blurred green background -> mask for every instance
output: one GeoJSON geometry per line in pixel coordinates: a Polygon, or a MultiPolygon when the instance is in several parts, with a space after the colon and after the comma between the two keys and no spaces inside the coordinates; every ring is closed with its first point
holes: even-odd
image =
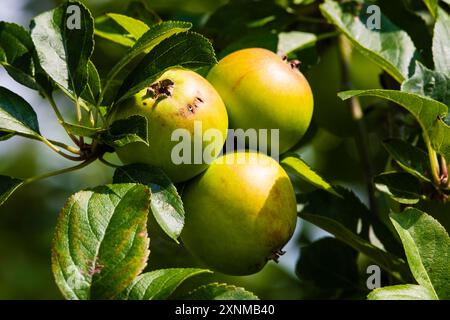
{"type": "MultiPolygon", "coordinates": [[[[19,190],[0,210],[0,299],[62,299],[52,277],[50,265],[50,250],[53,231],[58,213],[68,196],[81,189],[111,182],[112,170],[96,162],[84,170],[42,181],[19,190]]],[[[336,48],[333,44],[315,53],[316,58],[302,70],[311,83],[315,97],[314,125],[299,150],[305,160],[331,181],[353,188],[364,201],[363,178],[354,141],[350,136],[353,130],[347,107],[335,96],[340,87],[340,74],[336,48]]],[[[262,298],[271,299],[298,299],[306,296],[295,274],[295,265],[300,253],[301,246],[325,235],[325,233],[306,223],[299,222],[298,232],[287,246],[288,253],[282,257],[279,266],[271,262],[261,273],[248,277],[228,277],[217,275],[208,277],[244,286],[262,298]]],[[[43,145],[20,138],[14,138],[0,144],[0,174],[26,177],[71,165],[69,161],[62,160],[43,145]]],[[[164,19],[178,19],[192,21],[198,29],[216,8],[227,1],[195,0],[147,0],[147,4],[164,19]]],[[[12,81],[2,68],[0,74],[0,85],[7,87],[25,98],[37,112],[43,134],[53,139],[68,142],[47,103],[36,93],[12,81]]],[[[55,6],[58,1],[1,0],[0,19],[27,26],[32,17],[55,6]]],[[[380,71],[363,57],[355,55],[353,80],[360,89],[379,87],[378,76],[380,71]]],[[[123,48],[99,40],[93,61],[103,75],[122,52],[123,48]]],[[[126,5],[126,1],[102,1],[86,1],[96,17],[107,12],[120,12],[126,5]]],[[[163,250],[153,249],[158,245],[171,254],[179,249],[161,239],[152,240],[153,255],[149,259],[162,255],[152,266],[170,266],[171,262],[166,263],[163,250]]],[[[371,148],[377,169],[381,170],[387,156],[381,151],[379,139],[371,133],[371,148]]],[[[68,106],[63,112],[69,117],[74,116],[69,104],[60,95],[57,100],[60,107],[68,106]]],[[[180,264],[189,264],[189,259],[180,254],[180,264]]]]}

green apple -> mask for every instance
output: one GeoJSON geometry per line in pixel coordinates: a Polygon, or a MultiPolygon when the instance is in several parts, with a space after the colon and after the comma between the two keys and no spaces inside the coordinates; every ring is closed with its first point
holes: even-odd
{"type": "Polygon", "coordinates": [[[124,102],[116,106],[113,116],[114,120],[127,118],[133,115],[141,115],[146,117],[148,121],[148,128],[149,146],[139,142],[129,144],[116,150],[121,161],[126,164],[135,163],[144,163],[160,167],[176,183],[190,179],[205,170],[208,164],[203,158],[203,152],[206,147],[211,151],[212,158],[217,157],[226,139],[228,120],[226,109],[220,96],[211,84],[204,78],[192,71],[176,68],[167,71],[151,85],[124,102]],[[182,163],[174,160],[174,148],[181,143],[187,143],[189,151],[188,159],[182,163]],[[182,141],[173,135],[176,129],[181,130],[188,135],[188,141],[182,141]],[[204,139],[204,133],[211,129],[216,130],[219,134],[210,139],[204,139]]]}
{"type": "Polygon", "coordinates": [[[297,217],[296,197],[289,177],[280,165],[273,159],[260,153],[239,151],[216,158],[203,174],[186,185],[182,196],[186,214],[185,226],[181,235],[181,239],[188,250],[205,265],[213,270],[232,275],[245,275],[255,273],[262,269],[269,259],[277,260],[283,247],[292,236],[295,229],[297,217]]]}
{"type": "MultiPolygon", "coordinates": [[[[212,68],[207,78],[217,90],[224,101],[227,108],[230,121],[230,126],[234,129],[269,129],[279,129],[279,151],[283,153],[295,145],[303,136],[309,127],[313,112],[313,95],[308,82],[294,64],[266,49],[250,48],[234,52],[223,58],[216,66],[212,68]]],[[[269,147],[271,138],[268,134],[269,147]]]]}

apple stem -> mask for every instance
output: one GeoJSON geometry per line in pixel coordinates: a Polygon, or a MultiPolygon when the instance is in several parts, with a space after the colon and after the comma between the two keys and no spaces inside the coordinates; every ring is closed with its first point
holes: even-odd
{"type": "Polygon", "coordinates": [[[440,172],[441,172],[440,180],[441,184],[443,187],[447,187],[449,185],[449,181],[448,168],[447,163],[445,157],[441,155],[440,158],[440,162],[441,168],[440,172]]]}
{"type": "Polygon", "coordinates": [[[272,260],[276,262],[277,263],[279,262],[279,258],[287,252],[280,249],[279,249],[270,254],[270,257],[269,255],[268,260],[272,260]]]}

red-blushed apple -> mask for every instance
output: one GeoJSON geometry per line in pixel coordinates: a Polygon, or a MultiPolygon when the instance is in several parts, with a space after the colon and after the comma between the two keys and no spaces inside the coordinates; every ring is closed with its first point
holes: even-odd
{"type": "MultiPolygon", "coordinates": [[[[257,48],[250,48],[237,51],[226,56],[215,66],[210,71],[207,78],[220,94],[227,108],[231,129],[279,129],[279,152],[283,153],[293,147],[303,136],[309,127],[313,112],[313,95],[307,80],[297,68],[296,63],[288,61],[268,50],[257,48]]],[[[267,140],[270,145],[271,137],[267,140]]]]}
{"type": "Polygon", "coordinates": [[[203,157],[203,150],[209,146],[212,158],[217,157],[226,139],[228,120],[226,109],[220,96],[211,84],[205,79],[193,71],[176,68],[167,71],[156,81],[124,102],[116,106],[113,116],[114,120],[127,118],[133,115],[141,115],[146,117],[148,121],[148,128],[149,146],[140,142],[132,143],[116,149],[117,153],[122,162],[126,164],[135,163],[144,163],[160,167],[176,183],[190,179],[205,170],[208,164],[203,157]],[[182,131],[188,135],[187,144],[188,153],[186,162],[179,164],[179,156],[186,158],[186,154],[178,155],[173,149],[180,143],[187,143],[179,140],[180,136],[174,136],[175,130],[182,131]],[[204,133],[212,129],[219,133],[210,140],[204,139],[204,133]],[[201,130],[194,130],[195,127],[201,127],[201,130]],[[198,143],[195,149],[193,143],[198,143]]]}

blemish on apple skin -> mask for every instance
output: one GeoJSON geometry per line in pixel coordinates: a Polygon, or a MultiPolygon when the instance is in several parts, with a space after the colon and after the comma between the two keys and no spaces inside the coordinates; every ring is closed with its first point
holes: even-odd
{"type": "Polygon", "coordinates": [[[235,83],[231,89],[231,92],[235,92],[239,86],[240,84],[243,80],[249,73],[248,71],[247,73],[245,73],[237,79],[235,83]]]}
{"type": "Polygon", "coordinates": [[[147,231],[143,230],[142,231],[138,233],[138,236],[142,238],[145,238],[146,236],[146,232],[147,231]]]}
{"type": "Polygon", "coordinates": [[[159,100],[167,98],[172,96],[174,88],[175,83],[171,80],[169,79],[165,79],[160,81],[159,81],[147,87],[146,96],[148,96],[156,100],[159,100]]]}
{"type": "Polygon", "coordinates": [[[194,114],[197,108],[199,108],[199,104],[204,103],[204,101],[203,99],[199,97],[195,97],[193,102],[187,104],[187,108],[190,113],[194,114]]]}

